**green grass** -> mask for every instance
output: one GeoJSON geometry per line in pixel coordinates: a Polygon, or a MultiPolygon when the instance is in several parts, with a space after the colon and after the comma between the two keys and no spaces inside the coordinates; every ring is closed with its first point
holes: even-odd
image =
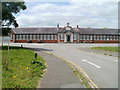
{"type": "Polygon", "coordinates": [[[83,74],[79,71],[78,70],[75,66],[70,63],[65,61],[71,68],[76,76],[80,79],[80,84],[83,84],[87,89],[85,90],[90,89],[88,90],[93,90],[89,83],[89,80],[86,78],[85,78],[83,74]]]}
{"type": "Polygon", "coordinates": [[[82,80],[81,84],[84,84],[86,88],[89,88],[89,90],[93,90],[89,84],[89,81],[84,77],[82,73],[77,70],[73,72],[81,79],[81,82],[82,80]]]}
{"type": "Polygon", "coordinates": [[[8,53],[7,46],[3,46],[2,49],[3,49],[2,52],[2,59],[3,69],[2,67],[3,72],[2,77],[3,75],[2,84],[2,88],[36,88],[40,79],[40,77],[41,79],[44,72],[45,67],[46,68],[44,59],[40,56],[37,57],[37,60],[34,59],[34,52],[30,50],[21,48],[19,47],[10,47],[10,52],[8,56],[8,53]],[[39,64],[34,64],[30,63],[33,61],[38,61],[41,63],[39,64]]]}
{"type": "Polygon", "coordinates": [[[120,52],[120,47],[93,47],[90,49],[101,50],[114,52],[120,52]]]}

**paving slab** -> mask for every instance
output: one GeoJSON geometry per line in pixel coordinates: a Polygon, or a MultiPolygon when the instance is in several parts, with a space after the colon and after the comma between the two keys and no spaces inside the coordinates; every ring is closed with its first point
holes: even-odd
{"type": "Polygon", "coordinates": [[[83,84],[82,85],[78,77],[74,74],[72,68],[71,70],[70,66],[67,65],[64,61],[57,57],[53,55],[51,55],[41,51],[35,51],[39,54],[37,55],[43,56],[46,61],[48,65],[47,71],[43,77],[41,81],[41,85],[40,83],[39,88],[85,88],[83,84]]]}

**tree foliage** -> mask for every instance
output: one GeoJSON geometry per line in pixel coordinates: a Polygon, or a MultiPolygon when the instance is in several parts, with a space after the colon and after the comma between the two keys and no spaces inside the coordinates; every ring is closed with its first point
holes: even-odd
{"type": "Polygon", "coordinates": [[[8,35],[10,32],[11,28],[2,28],[2,35],[4,36],[8,36],[8,35]]]}
{"type": "Polygon", "coordinates": [[[5,27],[5,26],[9,27],[11,25],[15,26],[13,27],[18,27],[18,25],[16,19],[14,15],[15,14],[19,13],[21,10],[25,10],[27,8],[25,4],[25,2],[2,2],[2,19],[3,25],[1,26],[5,27]]]}

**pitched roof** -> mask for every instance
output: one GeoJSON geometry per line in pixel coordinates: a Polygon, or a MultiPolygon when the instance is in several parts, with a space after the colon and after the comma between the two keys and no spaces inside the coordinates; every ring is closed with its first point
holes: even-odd
{"type": "MultiPolygon", "coordinates": [[[[12,31],[16,34],[51,34],[49,33],[54,34],[56,34],[60,32],[66,33],[64,32],[66,32],[65,28],[61,28],[57,29],[56,27],[50,28],[52,27],[48,28],[13,28],[12,31]]],[[[82,28],[76,29],[74,28],[70,31],[73,32],[77,32],[81,34],[118,34],[118,29],[105,29],[91,28],[82,28]]]]}
{"type": "Polygon", "coordinates": [[[45,33],[46,34],[53,33],[57,33],[58,32],[57,28],[14,28],[12,29],[15,34],[38,34],[41,33],[39,34],[45,33]]]}
{"type": "Polygon", "coordinates": [[[118,29],[105,29],[91,28],[83,28],[79,29],[79,32],[82,34],[118,34],[118,29]]]}

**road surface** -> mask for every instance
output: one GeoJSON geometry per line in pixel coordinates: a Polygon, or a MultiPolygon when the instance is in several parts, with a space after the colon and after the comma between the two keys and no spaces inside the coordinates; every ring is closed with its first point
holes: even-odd
{"type": "MultiPolygon", "coordinates": [[[[94,82],[99,88],[118,88],[118,59],[119,58],[110,56],[95,54],[96,53],[91,53],[82,51],[81,52],[79,48],[85,47],[102,46],[118,46],[118,44],[36,44],[30,43],[32,44],[23,44],[23,47],[29,47],[38,48],[45,51],[50,52],[54,54],[62,57],[71,61],[82,68],[87,74],[94,82]]],[[[14,44],[9,44],[11,45],[15,45],[20,46],[20,44],[18,43],[14,44]]]]}

